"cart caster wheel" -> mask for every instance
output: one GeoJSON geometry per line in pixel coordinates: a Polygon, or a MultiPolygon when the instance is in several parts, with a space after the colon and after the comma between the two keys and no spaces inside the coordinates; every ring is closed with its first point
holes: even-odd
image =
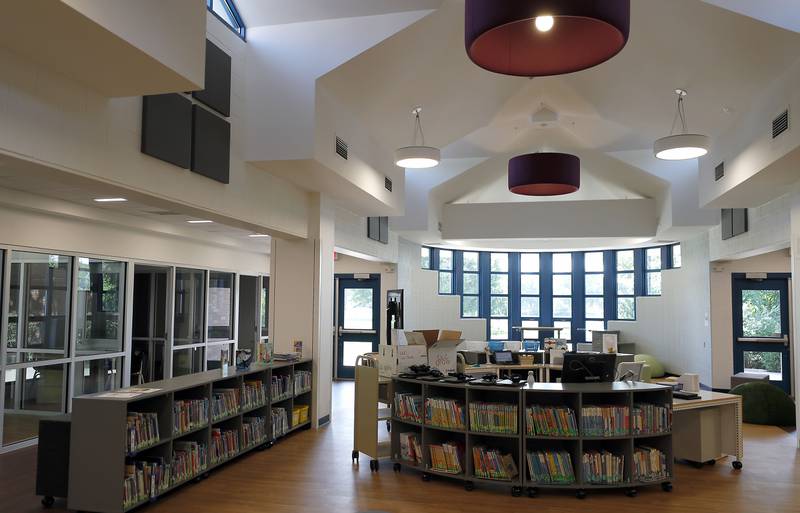
{"type": "Polygon", "coordinates": [[[535,498],[538,494],[538,488],[532,487],[528,487],[527,490],[527,494],[529,498],[535,498]]]}
{"type": "Polygon", "coordinates": [[[673,490],[673,486],[671,482],[665,482],[660,486],[662,486],[662,490],[665,492],[670,492],[673,490]]]}
{"type": "Polygon", "coordinates": [[[390,420],[386,420],[386,426],[387,432],[391,432],[391,422],[390,420]]]}
{"type": "Polygon", "coordinates": [[[374,463],[375,472],[378,472],[379,470],[379,462],[378,460],[374,460],[373,459],[374,463]]]}
{"type": "Polygon", "coordinates": [[[378,472],[379,470],[379,462],[376,460],[370,460],[370,471],[373,472],[378,472]]]}
{"type": "Polygon", "coordinates": [[[431,475],[428,473],[423,473],[422,476],[422,481],[427,482],[431,480],[431,475]]]}
{"type": "Polygon", "coordinates": [[[394,463],[393,466],[393,471],[396,472],[400,472],[401,470],[401,464],[399,463],[394,463]]]}
{"type": "Polygon", "coordinates": [[[351,454],[351,459],[353,463],[358,464],[359,462],[359,452],[354,450],[353,450],[351,454]]]}
{"type": "Polygon", "coordinates": [[[743,464],[741,461],[737,460],[732,462],[732,467],[737,470],[741,470],[743,466],[743,464]]]}
{"type": "Polygon", "coordinates": [[[636,488],[631,488],[626,490],[625,495],[632,498],[637,496],[638,494],[638,492],[636,488]]]}
{"type": "Polygon", "coordinates": [[[474,483],[470,481],[466,481],[464,484],[464,487],[466,491],[470,492],[474,490],[475,488],[474,483]]]}
{"type": "Polygon", "coordinates": [[[716,464],[716,460],[715,459],[711,459],[706,462],[706,465],[710,466],[714,466],[716,464]]]}
{"type": "Polygon", "coordinates": [[[576,498],[583,500],[584,499],[587,497],[587,493],[586,490],[582,489],[580,489],[576,491],[576,498]]]}
{"type": "Polygon", "coordinates": [[[511,488],[511,495],[514,497],[520,497],[522,494],[522,487],[516,486],[515,486],[511,488]]]}
{"type": "Polygon", "coordinates": [[[44,496],[41,501],[42,505],[46,508],[51,508],[54,504],[55,501],[53,496],[44,496]]]}

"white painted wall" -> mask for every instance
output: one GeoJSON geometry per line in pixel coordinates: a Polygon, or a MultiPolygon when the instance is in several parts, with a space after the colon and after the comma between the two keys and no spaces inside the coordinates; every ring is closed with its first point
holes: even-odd
{"type": "Polygon", "coordinates": [[[390,230],[389,244],[384,244],[367,237],[367,218],[353,213],[341,206],[335,206],[335,243],[337,251],[348,253],[352,256],[378,262],[397,262],[398,256],[398,236],[390,230]]]}
{"type": "Polygon", "coordinates": [[[636,352],[655,355],[664,365],[668,372],[679,374],[687,372],[698,373],[702,383],[708,385],[712,382],[711,339],[709,316],[709,274],[708,239],[706,235],[681,242],[682,256],[682,268],[662,271],[662,296],[637,298],[637,319],[633,321],[608,321],[608,330],[621,330],[621,341],[636,343],[636,352]]]}
{"type": "MultiPolygon", "coordinates": [[[[796,305],[800,305],[800,265],[800,198],[793,202],[791,214],[791,241],[792,297],[793,312],[792,313],[792,340],[795,341],[800,334],[800,308],[796,305]]],[[[795,349],[799,347],[797,343],[793,343],[794,350],[793,359],[793,371],[794,395],[796,407],[796,418],[800,418],[800,379],[800,351],[795,349]]],[[[797,442],[799,448],[800,446],[800,433],[796,432],[797,442]]]]}
{"type": "Polygon", "coordinates": [[[438,272],[420,268],[420,245],[411,242],[401,238],[399,242],[399,255],[397,271],[397,288],[404,289],[404,326],[406,330],[425,329],[438,329],[461,330],[463,339],[473,341],[486,341],[486,319],[465,319],[460,317],[460,295],[438,295],[438,272]]]}
{"type": "Polygon", "coordinates": [[[367,273],[380,275],[380,324],[379,328],[381,345],[386,343],[386,309],[387,303],[386,299],[388,290],[397,289],[397,273],[395,264],[370,261],[338,253],[334,265],[334,274],[350,274],[367,273]]]}
{"type": "MultiPolygon", "coordinates": [[[[232,56],[231,137],[231,184],[224,185],[141,153],[141,97],[108,99],[88,88],[4,49],[0,49],[0,140],[0,152],[15,155],[54,167],[68,180],[78,175],[156,197],[174,204],[173,210],[180,211],[181,206],[196,208],[215,216],[247,223],[278,234],[306,236],[308,200],[303,190],[244,161],[244,142],[246,138],[244,73],[246,68],[246,44],[209,13],[208,37],[232,56]]],[[[258,96],[247,98],[248,106],[258,102],[258,96]]]]}
{"type": "Polygon", "coordinates": [[[713,359],[713,388],[730,388],[730,377],[733,373],[733,331],[732,308],[732,273],[761,272],[776,272],[786,273],[791,272],[791,262],[790,251],[786,249],[744,259],[711,263],[710,284],[712,353],[713,359]]]}
{"type": "Polygon", "coordinates": [[[320,420],[332,414],[333,346],[333,283],[334,263],[333,259],[335,222],[331,199],[321,195],[315,195],[312,202],[315,221],[310,228],[315,237],[316,277],[314,303],[314,377],[313,426],[318,428],[320,420]]]}

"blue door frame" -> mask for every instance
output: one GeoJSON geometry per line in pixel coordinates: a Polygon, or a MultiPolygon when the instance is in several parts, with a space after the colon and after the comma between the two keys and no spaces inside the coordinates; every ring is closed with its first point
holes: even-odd
{"type": "MultiPolygon", "coordinates": [[[[745,353],[768,354],[778,353],[780,357],[781,369],[779,374],[772,371],[770,382],[787,392],[791,394],[791,370],[789,318],[789,280],[791,275],[787,273],[770,273],[763,279],[748,279],[744,273],[733,273],[732,278],[733,334],[734,336],[733,345],[734,373],[742,372],[753,366],[752,359],[745,365],[745,353]],[[743,295],[748,291],[779,291],[780,324],[771,334],[763,333],[758,336],[744,333],[742,303],[743,295]]],[[[762,369],[748,369],[757,371],[762,369]]]]}
{"type": "Polygon", "coordinates": [[[345,356],[350,355],[353,345],[370,344],[370,350],[358,352],[377,352],[380,338],[380,313],[381,309],[380,284],[380,274],[359,275],[347,274],[335,274],[337,284],[336,317],[336,378],[354,379],[354,362],[345,361],[345,356]],[[364,289],[372,291],[372,314],[371,327],[363,326],[353,329],[345,325],[345,303],[348,289],[364,289]]]}

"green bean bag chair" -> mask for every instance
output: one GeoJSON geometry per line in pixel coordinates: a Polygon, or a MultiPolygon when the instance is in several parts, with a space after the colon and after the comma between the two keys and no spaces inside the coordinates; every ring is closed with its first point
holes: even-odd
{"type": "Polygon", "coordinates": [[[642,362],[650,368],[652,378],[659,378],[664,376],[666,372],[664,367],[654,356],[647,354],[637,354],[633,357],[635,362],[642,362]]]}
{"type": "Polygon", "coordinates": [[[739,385],[732,389],[729,393],[742,396],[743,410],[743,421],[748,423],[779,426],[795,426],[796,422],[795,413],[795,405],[791,397],[782,390],[767,382],[751,382],[739,385]]]}

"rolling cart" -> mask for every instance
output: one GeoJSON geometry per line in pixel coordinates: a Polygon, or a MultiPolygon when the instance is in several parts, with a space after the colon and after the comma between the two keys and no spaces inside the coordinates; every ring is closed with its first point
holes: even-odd
{"type": "Polygon", "coordinates": [[[387,378],[380,378],[377,363],[377,353],[368,353],[357,357],[355,368],[354,432],[354,443],[351,457],[353,463],[358,464],[361,452],[370,457],[370,470],[376,473],[379,469],[379,459],[390,457],[391,441],[379,441],[379,433],[380,425],[384,422],[388,433],[391,427],[391,380],[387,378]]]}

